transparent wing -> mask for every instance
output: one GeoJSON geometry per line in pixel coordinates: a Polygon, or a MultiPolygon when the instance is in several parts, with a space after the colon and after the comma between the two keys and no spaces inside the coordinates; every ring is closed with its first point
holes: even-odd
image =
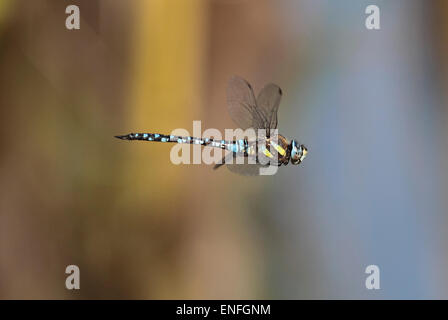
{"type": "Polygon", "coordinates": [[[276,129],[278,124],[277,114],[281,99],[282,95],[282,91],[280,87],[272,83],[265,86],[260,92],[257,98],[257,106],[260,111],[264,116],[265,122],[266,120],[265,127],[267,129],[276,129]]]}
{"type": "MultiPolygon", "coordinates": [[[[245,157],[243,153],[238,153],[230,152],[224,157],[223,162],[228,169],[232,172],[240,175],[251,176],[256,176],[261,174],[260,169],[265,168],[269,166],[269,159],[262,154],[258,154],[258,159],[254,156],[249,157],[245,157]]],[[[259,147],[266,142],[263,140],[258,140],[259,147]]],[[[253,146],[258,143],[254,141],[248,144],[251,146],[253,146]]]]}
{"type": "Polygon", "coordinates": [[[232,172],[240,175],[251,176],[255,176],[260,175],[260,168],[263,168],[263,165],[259,164],[255,164],[249,163],[249,158],[242,155],[238,155],[230,153],[226,157],[226,162],[228,162],[232,160],[233,157],[233,164],[226,164],[227,169],[232,172]]]}
{"type": "Polygon", "coordinates": [[[238,165],[228,165],[226,166],[229,170],[230,171],[237,174],[247,176],[259,176],[260,174],[260,169],[264,167],[263,166],[258,164],[242,164],[238,165]]]}
{"type": "Polygon", "coordinates": [[[250,128],[259,129],[270,128],[266,127],[268,123],[264,112],[263,112],[257,108],[257,102],[251,85],[245,80],[234,75],[229,81],[227,89],[227,104],[230,116],[233,120],[240,128],[245,129],[250,128]]]}

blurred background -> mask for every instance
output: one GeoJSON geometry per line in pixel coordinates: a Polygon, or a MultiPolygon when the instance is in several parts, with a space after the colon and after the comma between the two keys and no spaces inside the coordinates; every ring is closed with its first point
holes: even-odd
{"type": "Polygon", "coordinates": [[[447,139],[448,26],[446,1],[422,1],[238,0],[65,0],[0,0],[0,298],[49,299],[249,299],[405,299],[448,298],[447,139]],[[226,83],[233,74],[246,78],[258,91],[266,82],[278,83],[284,92],[279,114],[279,131],[304,143],[311,152],[300,167],[284,166],[275,176],[245,177],[204,165],[172,165],[169,144],[127,143],[112,138],[117,134],[148,132],[168,133],[180,127],[192,131],[193,120],[202,120],[202,128],[235,128],[226,109],[226,83]],[[370,31],[365,28],[365,8],[372,3],[381,9],[381,30],[370,31]],[[81,29],[69,31],[65,27],[65,8],[72,3],[80,7],[81,29]],[[73,264],[80,266],[81,290],[65,289],[65,266],[73,264]],[[365,268],[372,264],[380,266],[380,290],[365,289],[365,268]]]}

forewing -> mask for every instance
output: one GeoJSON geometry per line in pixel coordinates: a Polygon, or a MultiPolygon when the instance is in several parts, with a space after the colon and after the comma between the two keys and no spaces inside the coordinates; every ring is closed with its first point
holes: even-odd
{"type": "Polygon", "coordinates": [[[259,110],[263,115],[266,121],[265,128],[268,129],[273,129],[277,128],[278,122],[277,118],[277,114],[281,99],[282,95],[282,91],[280,87],[272,83],[265,86],[260,92],[257,98],[257,105],[259,110]]]}

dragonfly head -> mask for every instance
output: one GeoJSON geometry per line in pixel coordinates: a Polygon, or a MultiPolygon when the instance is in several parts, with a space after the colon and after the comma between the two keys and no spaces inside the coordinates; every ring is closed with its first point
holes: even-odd
{"type": "Polygon", "coordinates": [[[308,153],[307,149],[303,144],[299,144],[296,140],[292,140],[291,145],[290,159],[292,164],[297,165],[301,163],[304,159],[308,153]]]}

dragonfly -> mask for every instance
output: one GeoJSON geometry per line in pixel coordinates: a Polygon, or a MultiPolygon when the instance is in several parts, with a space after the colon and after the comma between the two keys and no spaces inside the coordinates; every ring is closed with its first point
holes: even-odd
{"type": "Polygon", "coordinates": [[[308,152],[307,148],[295,139],[288,140],[285,136],[278,134],[278,120],[277,115],[282,95],[282,90],[278,85],[270,83],[263,87],[256,98],[252,86],[244,79],[234,75],[228,82],[227,91],[227,106],[229,114],[235,123],[243,130],[255,130],[263,133],[256,136],[251,135],[242,139],[226,140],[218,140],[210,138],[170,135],[155,133],[131,133],[124,135],[117,135],[116,138],[131,141],[138,140],[142,141],[192,144],[222,149],[230,152],[222,158],[221,162],[215,165],[214,170],[226,165],[230,171],[244,175],[260,175],[260,168],[272,165],[277,166],[287,165],[289,162],[294,165],[299,165],[305,158],[308,152]]]}

